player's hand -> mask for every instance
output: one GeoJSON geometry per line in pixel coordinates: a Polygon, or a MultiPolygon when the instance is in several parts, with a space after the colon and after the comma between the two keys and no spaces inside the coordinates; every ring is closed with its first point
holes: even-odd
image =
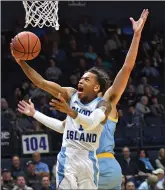
{"type": "Polygon", "coordinates": [[[18,107],[18,111],[28,116],[32,116],[33,117],[35,113],[36,109],[35,111],[34,105],[31,101],[30,99],[29,102],[30,103],[28,103],[23,100],[19,102],[18,107]]]}
{"type": "Polygon", "coordinates": [[[24,62],[24,61],[16,58],[13,51],[12,46],[13,40],[12,38],[10,45],[11,54],[15,60],[19,65],[24,62]]]}
{"type": "Polygon", "coordinates": [[[53,107],[49,108],[52,110],[58,110],[64,113],[68,113],[70,110],[71,109],[65,100],[61,95],[60,92],[57,98],[59,100],[54,100],[53,98],[49,104],[53,107]]]}
{"type": "Polygon", "coordinates": [[[146,21],[149,13],[148,9],[144,9],[139,19],[140,20],[135,21],[131,16],[130,20],[131,20],[134,32],[136,35],[141,35],[141,33],[145,24],[146,21]]]}

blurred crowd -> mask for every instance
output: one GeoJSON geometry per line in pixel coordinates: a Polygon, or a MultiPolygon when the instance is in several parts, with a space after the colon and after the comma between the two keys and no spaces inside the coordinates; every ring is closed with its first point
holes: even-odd
{"type": "MultiPolygon", "coordinates": [[[[108,72],[112,83],[117,73],[124,63],[125,57],[128,52],[133,32],[130,26],[123,27],[117,26],[110,20],[106,20],[98,25],[94,25],[88,16],[81,20],[83,21],[76,22],[72,20],[60,21],[60,32],[50,28],[37,29],[39,28],[29,28],[29,30],[37,34],[40,38],[42,45],[42,50],[39,56],[28,63],[47,80],[56,82],[63,86],[70,86],[76,88],[79,79],[84,72],[93,66],[104,69],[108,72]]],[[[118,105],[119,120],[115,138],[123,138],[122,146],[128,144],[125,137],[132,137],[133,141],[137,137],[145,141],[147,138],[158,137],[159,141],[165,134],[165,116],[163,82],[163,75],[165,59],[164,52],[164,32],[146,27],[141,39],[138,56],[136,60],[136,64],[128,83],[127,87],[118,105]],[[136,128],[142,128],[144,131],[136,136],[131,136],[136,128]],[[134,131],[129,135],[130,129],[134,131]]],[[[9,46],[10,40],[18,33],[24,30],[21,24],[16,22],[13,27],[13,31],[4,31],[1,36],[2,48],[2,87],[1,110],[1,127],[2,131],[11,131],[15,135],[14,140],[19,139],[21,134],[28,132],[49,131],[49,130],[33,119],[19,113],[17,109],[18,102],[23,99],[27,102],[30,98],[34,104],[36,109],[49,116],[62,120],[65,118],[65,114],[55,111],[49,110],[49,103],[51,96],[30,82],[11,56],[9,46]]],[[[124,147],[122,151],[123,153],[123,159],[119,161],[121,165],[123,173],[123,180],[122,189],[132,190],[138,187],[141,189],[150,189],[148,187],[159,189],[165,188],[164,172],[165,166],[164,149],[161,149],[156,161],[152,161],[145,150],[141,150],[134,161],[128,147],[124,147]]],[[[2,169],[2,175],[1,184],[3,184],[3,189],[11,189],[16,190],[21,188],[29,190],[34,189],[54,189],[54,181],[50,182],[51,173],[47,164],[41,162],[39,153],[35,153],[32,160],[26,163],[26,168],[21,168],[21,163],[19,156],[12,156],[11,169],[2,169]]],[[[55,175],[55,165],[53,168],[53,175],[55,175]]]]}
{"type": "MultiPolygon", "coordinates": [[[[118,160],[121,166],[123,175],[122,186],[122,190],[133,190],[137,189],[142,190],[165,190],[165,149],[161,148],[158,153],[157,160],[151,160],[146,150],[144,149],[139,150],[136,157],[132,156],[129,147],[123,147],[122,152],[122,157],[118,160]]],[[[2,190],[18,190],[22,189],[27,190],[55,190],[56,166],[56,162],[54,165],[50,165],[47,163],[42,162],[40,153],[36,152],[32,155],[32,159],[25,163],[21,163],[21,158],[17,155],[13,155],[11,162],[7,168],[3,168],[1,172],[2,175],[1,180],[2,190]]]]}
{"type": "MultiPolygon", "coordinates": [[[[81,22],[77,23],[71,20],[61,21],[60,30],[58,32],[53,29],[46,28],[42,29],[32,28],[28,28],[39,36],[42,43],[42,50],[39,56],[28,63],[48,80],[56,82],[64,86],[71,86],[76,88],[81,75],[88,69],[94,66],[104,69],[108,72],[112,83],[117,73],[124,63],[125,58],[131,41],[133,32],[131,26],[123,28],[115,25],[111,20],[107,20],[98,25],[93,25],[89,18],[85,17],[81,22]]],[[[164,125],[165,116],[163,87],[163,75],[165,58],[164,55],[164,33],[161,31],[154,31],[146,27],[143,33],[135,66],[126,89],[118,106],[120,131],[146,124],[148,126],[164,125]]],[[[19,132],[34,131],[40,131],[45,130],[41,124],[24,116],[17,111],[17,105],[19,101],[23,99],[28,101],[30,97],[35,104],[36,109],[49,116],[64,120],[65,115],[57,111],[49,111],[49,105],[50,95],[38,88],[32,83],[27,78],[13,59],[10,53],[9,46],[10,40],[18,33],[24,30],[20,23],[15,23],[12,31],[3,32],[1,37],[2,41],[2,96],[1,103],[2,129],[10,128],[12,122],[16,127],[19,132]]]]}

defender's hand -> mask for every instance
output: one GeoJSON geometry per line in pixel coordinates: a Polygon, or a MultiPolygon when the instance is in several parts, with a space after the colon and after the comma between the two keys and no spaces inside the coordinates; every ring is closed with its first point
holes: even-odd
{"type": "Polygon", "coordinates": [[[18,107],[18,111],[28,116],[32,116],[33,117],[35,113],[36,109],[35,111],[34,104],[30,101],[32,100],[29,100],[29,104],[23,100],[19,102],[18,107]]]}
{"type": "Polygon", "coordinates": [[[141,33],[145,24],[146,21],[149,13],[148,9],[144,9],[138,21],[136,21],[131,17],[130,19],[132,23],[133,29],[135,34],[140,35],[141,35],[141,33]]]}

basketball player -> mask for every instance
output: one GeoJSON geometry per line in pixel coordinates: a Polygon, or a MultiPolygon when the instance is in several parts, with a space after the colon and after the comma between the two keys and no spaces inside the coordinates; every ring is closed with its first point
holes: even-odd
{"type": "MultiPolygon", "coordinates": [[[[115,159],[113,155],[114,153],[113,148],[114,150],[114,134],[116,126],[117,118],[116,104],[117,104],[122,94],[125,89],[129,77],[134,65],[137,54],[140,39],[142,30],[146,21],[148,14],[148,10],[143,10],[140,19],[136,22],[131,18],[132,23],[134,31],[134,35],[131,46],[122,69],[121,69],[114,82],[111,88],[109,88],[105,94],[104,98],[112,102],[112,111],[109,116],[109,119],[105,125],[101,136],[99,149],[97,151],[99,160],[100,174],[99,184],[99,188],[104,189],[121,189],[121,169],[118,163],[115,159]],[[118,93],[118,95],[114,96],[113,87],[118,93]],[[121,86],[117,86],[117,84],[121,84],[121,86]]],[[[58,132],[63,133],[64,127],[61,122],[55,119],[46,116],[34,110],[34,106],[30,101],[30,105],[24,102],[20,102],[20,111],[25,114],[32,116],[42,123],[46,126],[58,132]]]]}
{"type": "MultiPolygon", "coordinates": [[[[100,70],[96,68],[92,68],[85,73],[80,80],[78,86],[78,90],[67,88],[63,88],[59,85],[55,83],[44,80],[42,77],[27,64],[23,61],[17,59],[16,61],[21,67],[25,73],[35,84],[48,92],[54,96],[61,100],[59,96],[56,95],[58,91],[64,96],[67,101],[64,105],[65,105],[67,116],[63,138],[62,148],[58,155],[57,164],[57,188],[62,189],[97,189],[98,185],[99,170],[98,169],[98,163],[96,155],[96,151],[99,145],[99,141],[102,130],[104,125],[111,110],[110,104],[107,104],[106,101],[98,97],[98,93],[106,90],[108,80],[108,76],[105,72],[100,70]],[[70,102],[70,106],[68,106],[67,102],[70,102]]],[[[13,57],[14,57],[13,51],[12,53],[13,57]]]]}

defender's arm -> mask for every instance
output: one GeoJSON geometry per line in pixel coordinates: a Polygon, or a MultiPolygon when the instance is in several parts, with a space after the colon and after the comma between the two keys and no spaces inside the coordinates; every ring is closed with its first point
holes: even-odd
{"type": "Polygon", "coordinates": [[[129,78],[132,70],[135,64],[135,61],[137,56],[141,34],[143,28],[149,13],[148,10],[143,10],[143,11],[140,18],[136,23],[133,18],[129,18],[132,22],[133,27],[134,31],[134,35],[133,38],[129,51],[127,55],[123,66],[117,75],[114,81],[112,86],[108,89],[104,96],[105,100],[110,101],[115,104],[117,104],[121,97],[125,89],[129,78]]]}

